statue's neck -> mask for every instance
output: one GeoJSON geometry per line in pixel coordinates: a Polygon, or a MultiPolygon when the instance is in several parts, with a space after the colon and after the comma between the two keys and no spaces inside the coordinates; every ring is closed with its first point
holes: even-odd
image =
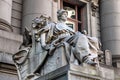
{"type": "Polygon", "coordinates": [[[61,20],[57,21],[60,23],[65,23],[67,21],[61,20]]]}

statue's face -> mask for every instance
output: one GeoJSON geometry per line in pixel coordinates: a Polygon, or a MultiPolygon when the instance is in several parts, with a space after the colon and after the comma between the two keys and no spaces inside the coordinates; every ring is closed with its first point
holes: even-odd
{"type": "Polygon", "coordinates": [[[68,16],[67,12],[63,12],[61,16],[61,20],[66,21],[67,20],[67,16],[68,16]]]}

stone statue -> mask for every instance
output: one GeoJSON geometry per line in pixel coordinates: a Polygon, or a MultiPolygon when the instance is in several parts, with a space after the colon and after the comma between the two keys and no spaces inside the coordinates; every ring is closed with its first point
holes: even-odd
{"type": "Polygon", "coordinates": [[[20,51],[13,55],[13,59],[18,69],[19,75],[20,80],[32,80],[32,79],[36,73],[38,73],[42,68],[42,67],[47,61],[46,62],[47,58],[51,55],[54,55],[54,52],[61,47],[65,48],[63,52],[66,58],[66,60],[68,64],[72,63],[78,65],[82,64],[80,63],[85,63],[93,65],[95,65],[97,64],[96,60],[98,56],[98,54],[97,54],[100,49],[99,48],[99,43],[97,39],[93,37],[87,36],[87,35],[80,32],[74,32],[74,30],[66,25],[65,22],[67,20],[67,16],[68,14],[66,10],[61,9],[60,11],[59,9],[57,13],[58,21],[57,23],[51,21],[51,20],[49,17],[41,16],[40,17],[33,20],[32,28],[34,28],[30,31],[28,31],[32,41],[27,45],[29,46],[24,46],[26,47],[20,50],[20,51]],[[26,68],[26,71],[23,71],[24,68],[26,68]]]}
{"type": "MultiPolygon", "coordinates": [[[[51,23],[47,25],[42,29],[40,29],[38,33],[42,34],[41,35],[41,43],[43,48],[47,50],[47,49],[49,50],[48,53],[50,55],[55,52],[53,52],[56,48],[57,47],[64,46],[65,48],[65,54],[67,58],[68,63],[71,62],[69,61],[74,59],[70,59],[72,53],[74,56],[74,58],[75,56],[78,62],[78,64],[85,62],[85,63],[92,64],[97,64],[93,61],[94,57],[93,59],[89,59],[89,57],[93,57],[90,55],[92,55],[90,51],[90,45],[89,47],[90,42],[95,41],[92,37],[89,37],[79,32],[74,32],[74,30],[73,30],[65,24],[65,22],[67,19],[67,11],[66,11],[62,9],[57,12],[58,16],[57,14],[58,18],[58,22],[56,23],[51,23]],[[72,50],[73,51],[69,51],[67,50],[68,48],[72,50]]],[[[99,46],[95,46],[93,47],[97,47],[99,46]]],[[[74,62],[73,60],[72,62],[74,62]]]]}

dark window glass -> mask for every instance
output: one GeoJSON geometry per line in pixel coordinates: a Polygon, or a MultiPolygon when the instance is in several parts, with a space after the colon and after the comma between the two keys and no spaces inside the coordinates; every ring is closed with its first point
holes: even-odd
{"type": "Polygon", "coordinates": [[[63,9],[67,10],[68,12],[68,18],[76,19],[76,15],[75,6],[65,2],[63,4],[63,9]]]}

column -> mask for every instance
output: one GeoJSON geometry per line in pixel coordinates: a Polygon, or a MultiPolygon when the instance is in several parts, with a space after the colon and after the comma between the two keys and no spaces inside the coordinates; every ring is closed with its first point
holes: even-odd
{"type": "Polygon", "coordinates": [[[0,79],[5,80],[16,80],[18,79],[16,74],[17,74],[14,64],[14,63],[12,59],[12,55],[18,51],[21,44],[22,44],[23,38],[20,34],[16,34],[12,32],[15,32],[13,31],[13,27],[11,26],[12,24],[12,20],[11,20],[13,12],[11,11],[13,10],[12,6],[17,6],[11,2],[15,2],[15,0],[0,0],[0,79]]]}
{"type": "Polygon", "coordinates": [[[101,14],[101,28],[102,42],[104,51],[106,49],[110,50],[113,56],[113,58],[119,59],[120,57],[120,10],[119,6],[120,4],[120,0],[101,0],[100,4],[101,4],[100,10],[101,14]]]}
{"type": "Polygon", "coordinates": [[[26,27],[30,30],[31,30],[31,28],[32,20],[35,19],[35,18],[40,16],[41,15],[51,16],[50,17],[52,16],[52,0],[24,0],[23,3],[23,20],[22,24],[23,30],[25,26],[26,27]]]}
{"type": "Polygon", "coordinates": [[[0,29],[3,30],[8,31],[12,31],[12,27],[10,26],[11,24],[11,18],[12,4],[12,0],[0,0],[0,29]]]}
{"type": "Polygon", "coordinates": [[[96,37],[100,39],[100,26],[99,23],[100,25],[99,16],[99,8],[98,1],[100,0],[91,0],[91,36],[96,37]]]}

